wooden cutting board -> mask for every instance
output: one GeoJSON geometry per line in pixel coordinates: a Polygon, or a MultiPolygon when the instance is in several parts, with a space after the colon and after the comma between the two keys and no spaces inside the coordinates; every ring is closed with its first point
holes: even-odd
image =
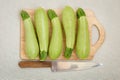
{"type": "MultiPolygon", "coordinates": [[[[90,43],[91,41],[90,45],[91,43],[90,48],[90,53],[87,59],[86,57],[86,60],[92,60],[95,54],[98,49],[102,44],[104,41],[105,36],[105,32],[103,27],[100,23],[95,16],[94,12],[91,10],[88,9],[86,10],[85,11],[87,18],[89,27],[90,39],[90,43]],[[95,44],[92,44],[92,27],[93,25],[96,26],[97,29],[99,33],[99,37],[95,44]]],[[[29,60],[25,53],[25,39],[24,35],[25,37],[24,27],[22,19],[20,19],[20,23],[21,21],[20,26],[20,36],[21,34],[20,39],[20,56],[22,60],[29,60]]],[[[75,49],[73,50],[72,55],[70,59],[66,59],[64,56],[65,44],[65,36],[63,31],[63,38],[64,36],[63,43],[63,48],[62,52],[60,56],[57,60],[81,60],[77,58],[75,51],[75,49]]],[[[25,10],[28,12],[32,19],[32,20],[34,24],[34,10],[25,10]]],[[[57,10],[55,10],[58,15],[61,21],[61,11],[63,10],[59,9],[57,10]]],[[[51,23],[50,26],[50,37],[51,35],[51,30],[52,32],[51,27],[51,23]]],[[[51,58],[47,57],[46,61],[49,61],[50,59],[51,58]]],[[[39,57],[35,59],[35,60],[39,60],[39,57]]],[[[77,32],[77,29],[76,30],[77,32]]]]}

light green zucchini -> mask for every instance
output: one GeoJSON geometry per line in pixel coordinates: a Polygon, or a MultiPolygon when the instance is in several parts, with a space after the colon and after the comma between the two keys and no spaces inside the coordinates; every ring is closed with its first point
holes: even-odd
{"type": "Polygon", "coordinates": [[[86,59],[89,55],[90,51],[90,40],[88,27],[88,23],[85,12],[84,11],[82,8],[79,8],[77,11],[78,25],[77,41],[76,44],[76,53],[78,57],[78,58],[82,59],[86,59]]]}
{"type": "Polygon", "coordinates": [[[49,48],[49,57],[54,60],[58,58],[60,55],[62,51],[63,38],[62,34],[62,30],[60,21],[57,15],[53,10],[49,9],[48,11],[48,15],[51,21],[52,25],[52,35],[49,48]]]}
{"type": "Polygon", "coordinates": [[[32,21],[31,20],[29,14],[25,11],[22,10],[21,12],[21,16],[23,20],[25,32],[25,52],[28,57],[28,58],[33,59],[34,59],[38,56],[39,52],[39,48],[36,36],[32,21]]]}
{"type": "Polygon", "coordinates": [[[49,28],[48,17],[46,12],[43,8],[39,8],[35,10],[34,18],[35,22],[36,29],[39,42],[40,48],[40,60],[44,61],[47,57],[48,50],[49,40],[49,28]]]}
{"type": "Polygon", "coordinates": [[[74,11],[70,6],[67,6],[63,9],[62,14],[62,19],[63,27],[65,32],[66,42],[66,46],[65,53],[64,54],[66,58],[70,58],[74,47],[75,41],[76,27],[76,15],[74,11]]]}

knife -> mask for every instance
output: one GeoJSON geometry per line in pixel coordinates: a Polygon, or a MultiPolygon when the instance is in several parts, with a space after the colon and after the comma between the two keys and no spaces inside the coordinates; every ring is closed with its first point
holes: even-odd
{"type": "Polygon", "coordinates": [[[61,62],[52,62],[52,65],[51,69],[53,72],[64,71],[72,71],[76,70],[77,71],[81,70],[85,70],[96,67],[103,65],[101,63],[97,63],[89,61],[76,61],[78,62],[74,61],[61,61],[63,62],[59,61],[61,62]]]}
{"type": "Polygon", "coordinates": [[[60,72],[65,71],[72,71],[76,70],[76,71],[89,69],[92,68],[97,67],[103,65],[101,63],[97,63],[89,61],[76,61],[78,62],[72,61],[51,61],[53,62],[49,61],[20,61],[19,64],[20,67],[23,68],[51,68],[51,71],[54,72],[58,72],[62,71],[60,72]]]}

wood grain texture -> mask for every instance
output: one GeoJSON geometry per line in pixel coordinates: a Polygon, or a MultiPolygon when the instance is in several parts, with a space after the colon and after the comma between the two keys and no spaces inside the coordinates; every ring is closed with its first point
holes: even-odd
{"type": "MultiPolygon", "coordinates": [[[[105,32],[103,27],[99,22],[95,16],[94,12],[91,10],[87,9],[86,11],[85,9],[85,14],[86,12],[89,27],[90,39],[90,45],[91,43],[90,48],[90,53],[88,57],[88,58],[85,59],[87,60],[92,60],[96,52],[102,44],[104,41],[105,36],[105,32]],[[99,37],[97,41],[93,46],[92,43],[92,26],[95,25],[99,33],[99,37]]],[[[20,20],[21,23],[20,28],[21,29],[20,33],[21,37],[20,35],[20,56],[22,60],[29,60],[25,53],[25,40],[24,35],[25,35],[23,22],[21,18],[20,20]]],[[[73,50],[72,55],[70,59],[66,59],[64,56],[65,44],[65,36],[63,31],[63,38],[64,36],[63,43],[63,48],[62,52],[60,56],[57,60],[81,60],[79,59],[78,59],[76,55],[75,50],[73,50]]],[[[32,19],[32,20],[34,24],[34,10],[25,10],[28,12],[32,19]]],[[[59,10],[55,10],[58,15],[61,21],[61,9],[57,9],[59,10]]],[[[46,61],[49,61],[50,59],[51,58],[47,57],[46,61]]],[[[51,31],[51,25],[50,28],[50,35],[51,33],[52,29],[51,31]]],[[[38,60],[39,60],[39,56],[38,58],[35,59],[38,60]]]]}
{"type": "Polygon", "coordinates": [[[50,68],[52,65],[53,64],[49,61],[50,62],[46,61],[21,61],[17,64],[21,67],[19,68],[50,68]]]}

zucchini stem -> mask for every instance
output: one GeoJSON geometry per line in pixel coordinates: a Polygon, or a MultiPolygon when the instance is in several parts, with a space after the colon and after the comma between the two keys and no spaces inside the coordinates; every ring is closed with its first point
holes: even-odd
{"type": "Polygon", "coordinates": [[[48,12],[47,12],[50,19],[51,20],[56,17],[57,17],[57,15],[54,10],[50,9],[49,8],[48,12]]]}
{"type": "Polygon", "coordinates": [[[66,54],[64,54],[67,59],[69,59],[71,56],[73,49],[71,48],[67,48],[66,46],[65,53],[66,54]]]}
{"type": "Polygon", "coordinates": [[[43,61],[47,58],[47,52],[43,51],[41,51],[40,54],[40,60],[43,61]]]}
{"type": "Polygon", "coordinates": [[[78,19],[83,16],[87,16],[86,15],[83,9],[82,8],[78,8],[77,13],[77,17],[78,19]]]}
{"type": "Polygon", "coordinates": [[[28,13],[26,11],[22,10],[21,12],[21,16],[23,20],[24,20],[30,17],[28,13]]]}

